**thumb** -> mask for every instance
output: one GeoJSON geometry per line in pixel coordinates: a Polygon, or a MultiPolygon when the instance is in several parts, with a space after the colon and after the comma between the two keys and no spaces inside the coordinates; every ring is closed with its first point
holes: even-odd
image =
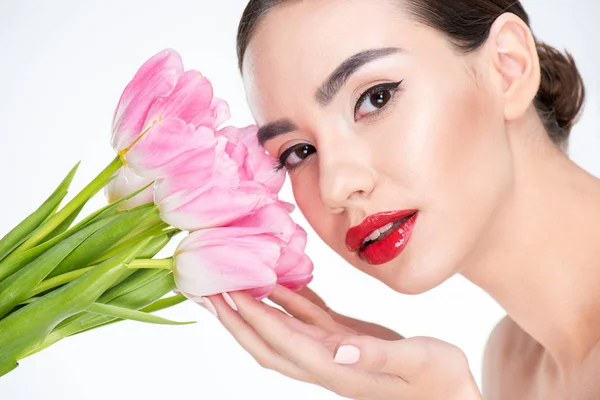
{"type": "Polygon", "coordinates": [[[351,336],[341,341],[338,345],[334,354],[334,362],[341,364],[352,365],[371,372],[384,373],[395,375],[408,382],[421,375],[431,368],[435,368],[437,359],[441,363],[451,361],[457,356],[456,350],[461,351],[450,344],[433,338],[419,337],[391,341],[383,340],[368,336],[351,336]]]}

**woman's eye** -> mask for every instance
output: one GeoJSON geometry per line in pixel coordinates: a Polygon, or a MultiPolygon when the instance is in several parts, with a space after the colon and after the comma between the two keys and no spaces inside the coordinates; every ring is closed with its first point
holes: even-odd
{"type": "Polygon", "coordinates": [[[357,103],[355,109],[355,120],[358,120],[364,117],[377,112],[386,106],[393,97],[401,82],[402,81],[396,83],[380,84],[369,89],[364,93],[362,94],[357,103]]]}
{"type": "Polygon", "coordinates": [[[316,151],[315,147],[311,145],[307,144],[299,144],[301,145],[292,146],[282,153],[279,159],[280,160],[279,165],[277,168],[278,169],[286,168],[287,170],[291,170],[298,166],[305,159],[316,151]]]}

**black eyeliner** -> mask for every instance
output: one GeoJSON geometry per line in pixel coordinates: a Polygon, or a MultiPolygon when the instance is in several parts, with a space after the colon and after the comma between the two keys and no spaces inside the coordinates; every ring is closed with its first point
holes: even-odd
{"type": "Polygon", "coordinates": [[[387,83],[382,83],[369,88],[361,94],[355,105],[354,112],[355,116],[357,112],[360,107],[364,102],[366,98],[382,90],[396,90],[401,84],[404,80],[401,80],[397,82],[387,83]]]}

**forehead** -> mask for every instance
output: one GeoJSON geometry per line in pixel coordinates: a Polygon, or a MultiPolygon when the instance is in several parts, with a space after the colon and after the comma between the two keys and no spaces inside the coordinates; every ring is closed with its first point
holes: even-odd
{"type": "Polygon", "coordinates": [[[257,29],[248,47],[244,60],[244,81],[250,106],[257,122],[261,124],[274,117],[268,114],[288,111],[288,118],[290,110],[274,110],[274,105],[284,109],[290,92],[296,98],[305,101],[313,101],[315,91],[340,63],[358,52],[374,48],[397,47],[410,51],[410,44],[406,39],[414,26],[390,0],[308,0],[279,6],[269,12],[257,29]]]}

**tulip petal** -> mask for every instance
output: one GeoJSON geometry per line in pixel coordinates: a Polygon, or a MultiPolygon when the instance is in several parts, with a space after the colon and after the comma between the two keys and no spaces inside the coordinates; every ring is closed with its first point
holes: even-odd
{"type": "Polygon", "coordinates": [[[214,129],[216,129],[225,122],[231,117],[230,110],[228,104],[224,100],[214,97],[208,110],[202,112],[197,115],[192,122],[195,126],[205,126],[214,129]]]}
{"type": "MultiPolygon", "coordinates": [[[[258,237],[259,239],[270,233],[269,229],[262,227],[255,227],[249,228],[243,227],[227,226],[229,227],[209,228],[195,231],[183,239],[177,248],[176,253],[191,251],[206,245],[212,245],[225,244],[229,243],[234,239],[246,237],[258,237]]],[[[271,241],[271,243],[278,243],[275,241],[271,241]]]]}
{"type": "Polygon", "coordinates": [[[155,199],[157,203],[161,203],[168,197],[178,192],[203,186],[206,187],[216,186],[236,188],[239,186],[239,178],[237,170],[237,166],[224,152],[224,143],[218,138],[216,147],[212,151],[208,150],[202,150],[195,153],[187,159],[185,163],[178,164],[176,168],[172,168],[171,175],[157,182],[155,190],[155,199]]]}
{"type": "Polygon", "coordinates": [[[158,99],[151,107],[147,115],[146,126],[150,126],[153,121],[157,121],[161,119],[176,118],[180,119],[189,124],[194,120],[199,113],[204,112],[209,109],[213,96],[213,90],[211,82],[198,71],[190,70],[184,73],[180,76],[174,89],[168,96],[158,99]]]}
{"type": "Polygon", "coordinates": [[[173,174],[181,163],[185,162],[191,157],[197,154],[200,149],[211,149],[215,142],[212,132],[209,128],[202,127],[197,130],[190,124],[186,124],[183,120],[175,118],[161,120],[144,134],[124,156],[125,162],[137,175],[153,179],[161,179],[173,174]]]}
{"type": "Polygon", "coordinates": [[[152,57],[143,64],[123,92],[113,115],[112,135],[111,144],[118,153],[131,145],[141,133],[150,107],[157,99],[169,95],[175,87],[180,76],[184,70],[182,59],[178,53],[171,49],[165,49],[152,57]]]}
{"type": "Polygon", "coordinates": [[[239,188],[212,186],[204,186],[175,193],[158,203],[162,219],[173,226],[185,230],[193,231],[207,228],[228,225],[265,205],[270,200],[266,188],[253,182],[242,182],[239,188]]]}
{"type": "Polygon", "coordinates": [[[275,271],[279,277],[284,276],[297,267],[303,261],[302,258],[304,256],[305,248],[307,241],[307,235],[305,230],[295,223],[295,229],[292,235],[292,237],[288,245],[283,249],[281,257],[278,262],[275,271]]]}
{"type": "Polygon", "coordinates": [[[233,225],[237,227],[263,227],[267,228],[277,235],[284,243],[290,243],[296,228],[296,225],[290,216],[285,206],[279,202],[272,202],[251,214],[236,221],[233,225]]]}
{"type": "MultiPolygon", "coordinates": [[[[109,203],[113,203],[142,188],[152,182],[152,179],[140,177],[133,172],[130,168],[122,167],[117,171],[116,176],[105,188],[105,192],[109,203]]],[[[116,209],[120,211],[126,210],[144,204],[152,202],[154,197],[153,187],[149,185],[149,187],[128,200],[121,203],[116,209]]]]}
{"type": "Polygon", "coordinates": [[[273,193],[278,193],[281,189],[285,181],[286,176],[284,170],[276,170],[277,163],[274,157],[271,157],[262,146],[258,143],[257,132],[257,128],[254,124],[249,126],[241,128],[232,126],[228,126],[218,131],[217,136],[225,137],[232,145],[238,154],[242,153],[241,149],[245,149],[245,157],[241,157],[237,158],[232,155],[233,151],[227,151],[240,167],[240,174],[242,179],[254,180],[263,184],[273,193]]]}
{"type": "Polygon", "coordinates": [[[179,290],[188,297],[195,297],[206,296],[226,292],[244,290],[273,285],[276,283],[277,278],[273,270],[263,264],[256,254],[248,249],[241,248],[234,251],[224,252],[222,246],[207,246],[200,252],[186,252],[178,254],[174,259],[174,276],[179,290]]]}
{"type": "Polygon", "coordinates": [[[293,291],[297,291],[303,288],[307,285],[312,281],[314,277],[312,274],[308,276],[295,277],[292,279],[286,279],[278,280],[277,283],[293,291]]]}

